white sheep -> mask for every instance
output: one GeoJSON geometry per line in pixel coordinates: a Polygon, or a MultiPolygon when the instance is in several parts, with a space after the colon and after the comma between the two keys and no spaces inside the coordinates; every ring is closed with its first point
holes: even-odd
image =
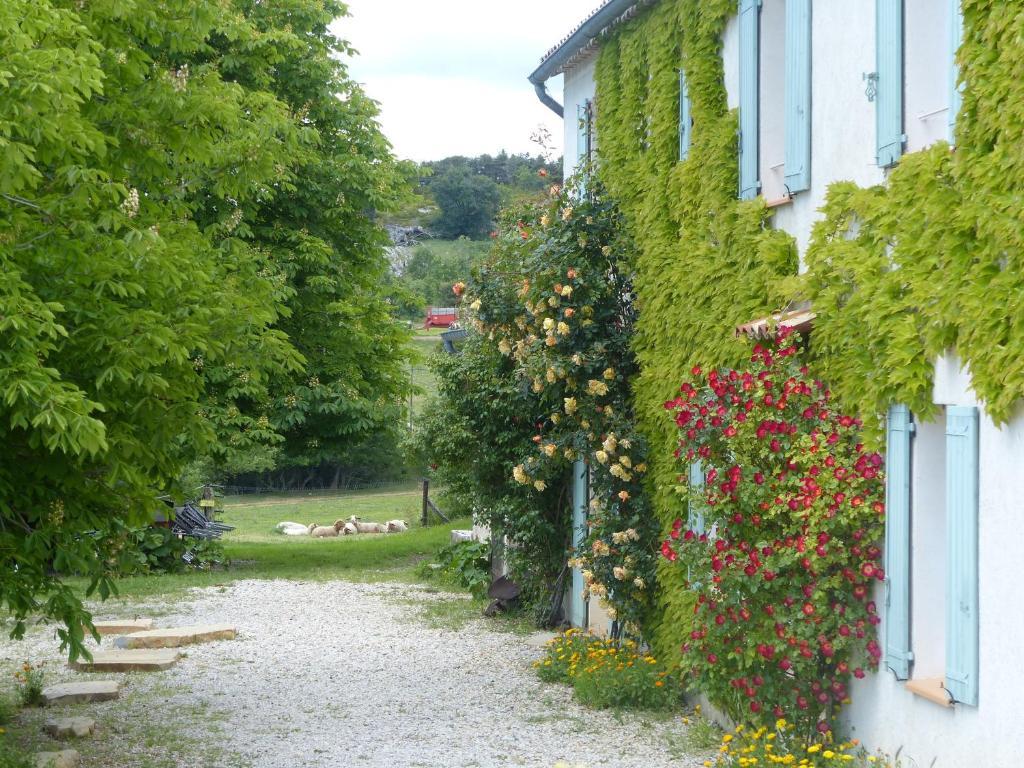
{"type": "Polygon", "coordinates": [[[348,522],[355,526],[359,533],[388,533],[388,526],[382,523],[362,522],[356,515],[350,517],[348,522]]]}
{"type": "Polygon", "coordinates": [[[311,524],[308,529],[309,531],[309,535],[315,538],[337,537],[343,525],[336,523],[332,526],[318,526],[315,524],[311,524]]]}
{"type": "Polygon", "coordinates": [[[276,531],[284,535],[293,536],[308,535],[309,531],[308,526],[294,522],[284,521],[275,526],[276,531]]]}
{"type": "Polygon", "coordinates": [[[388,532],[404,532],[408,531],[409,525],[405,520],[389,520],[386,524],[388,532]]]}

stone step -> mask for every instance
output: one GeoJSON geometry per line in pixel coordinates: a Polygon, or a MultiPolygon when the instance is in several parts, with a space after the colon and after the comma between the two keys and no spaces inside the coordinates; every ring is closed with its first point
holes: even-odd
{"type": "Polygon", "coordinates": [[[126,636],[119,637],[114,640],[114,647],[121,649],[143,649],[174,648],[197,643],[234,639],[237,633],[235,628],[230,625],[222,624],[220,625],[194,626],[177,628],[159,629],[134,633],[126,636]]]}
{"type": "Polygon", "coordinates": [[[92,718],[84,717],[49,718],[45,723],[44,728],[45,732],[56,739],[81,738],[92,735],[96,724],[92,718]]]}
{"type": "Polygon", "coordinates": [[[111,700],[119,698],[120,684],[115,681],[85,681],[56,684],[46,687],[41,694],[47,704],[68,703],[76,703],[111,700]]]}
{"type": "Polygon", "coordinates": [[[123,635],[143,631],[152,630],[155,622],[151,619],[139,619],[135,620],[120,620],[98,621],[93,623],[97,631],[101,636],[116,635],[123,635]]]}
{"type": "Polygon", "coordinates": [[[92,662],[82,660],[74,662],[71,666],[76,670],[88,672],[158,671],[168,669],[176,663],[180,656],[179,652],[172,650],[113,650],[109,651],[94,651],[92,662]]]}
{"type": "Polygon", "coordinates": [[[77,751],[68,749],[57,752],[44,752],[38,753],[35,757],[35,768],[76,768],[80,761],[80,755],[77,751]]]}

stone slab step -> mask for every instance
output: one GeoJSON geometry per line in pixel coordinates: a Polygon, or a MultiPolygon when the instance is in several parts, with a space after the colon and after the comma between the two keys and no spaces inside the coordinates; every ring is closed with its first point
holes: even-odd
{"type": "Polygon", "coordinates": [[[58,739],[75,738],[83,738],[93,734],[96,724],[92,718],[84,717],[68,717],[48,719],[44,726],[44,731],[51,736],[58,739]]]}
{"type": "Polygon", "coordinates": [[[120,684],[115,681],[85,681],[56,684],[46,687],[42,693],[44,699],[47,704],[68,703],[75,703],[112,700],[119,698],[120,684]]]}
{"type": "Polygon", "coordinates": [[[151,619],[139,619],[135,620],[120,620],[98,621],[93,623],[98,633],[103,636],[114,635],[124,635],[142,631],[152,630],[155,622],[151,619]]]}
{"type": "Polygon", "coordinates": [[[35,757],[35,764],[36,768],[76,768],[80,760],[80,755],[77,751],[68,749],[57,752],[44,752],[38,753],[35,757]]]}
{"type": "Polygon", "coordinates": [[[168,669],[176,663],[180,656],[176,650],[122,650],[100,651],[94,652],[92,662],[81,660],[73,663],[72,668],[80,671],[95,672],[159,671],[168,669]]]}
{"type": "Polygon", "coordinates": [[[159,629],[139,632],[116,638],[114,642],[115,647],[121,649],[143,649],[174,648],[197,643],[234,639],[238,633],[232,625],[222,624],[220,625],[193,626],[177,628],[159,629]]]}

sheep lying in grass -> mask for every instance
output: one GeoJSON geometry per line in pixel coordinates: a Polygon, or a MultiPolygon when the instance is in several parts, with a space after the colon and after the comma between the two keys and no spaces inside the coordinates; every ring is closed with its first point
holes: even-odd
{"type": "Polygon", "coordinates": [[[345,524],[339,521],[332,526],[319,526],[315,524],[311,524],[308,529],[309,535],[315,538],[337,537],[345,524]]]}
{"type": "Polygon", "coordinates": [[[356,527],[353,523],[340,520],[340,519],[335,521],[334,525],[341,533],[341,535],[351,535],[359,533],[356,527]]]}
{"type": "Polygon", "coordinates": [[[354,526],[359,533],[388,533],[388,526],[382,523],[362,522],[356,515],[350,517],[348,522],[354,526]]]}
{"type": "Polygon", "coordinates": [[[409,526],[407,522],[402,520],[392,520],[385,523],[386,524],[388,532],[407,532],[409,526]]]}
{"type": "Polygon", "coordinates": [[[275,526],[276,531],[284,535],[293,536],[308,535],[309,531],[308,526],[298,523],[285,521],[280,523],[275,526]]]}

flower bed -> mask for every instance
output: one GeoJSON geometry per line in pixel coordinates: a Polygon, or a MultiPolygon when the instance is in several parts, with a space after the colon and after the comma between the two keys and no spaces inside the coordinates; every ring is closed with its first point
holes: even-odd
{"type": "Polygon", "coordinates": [[[571,628],[546,644],[545,658],[533,663],[539,677],[548,682],[560,682],[572,685],[576,696],[581,703],[596,708],[624,708],[650,710],[668,710],[680,705],[680,689],[671,672],[650,655],[641,652],[635,642],[628,640],[620,642],[596,637],[571,628]]]}
{"type": "Polygon", "coordinates": [[[868,754],[859,744],[858,740],[836,743],[809,743],[798,735],[795,725],[779,718],[774,724],[754,729],[738,726],[733,732],[724,734],[717,758],[703,762],[706,768],[748,768],[752,766],[788,765],[806,768],[821,768],[843,765],[853,768],[896,768],[896,764],[884,756],[868,754]]]}

